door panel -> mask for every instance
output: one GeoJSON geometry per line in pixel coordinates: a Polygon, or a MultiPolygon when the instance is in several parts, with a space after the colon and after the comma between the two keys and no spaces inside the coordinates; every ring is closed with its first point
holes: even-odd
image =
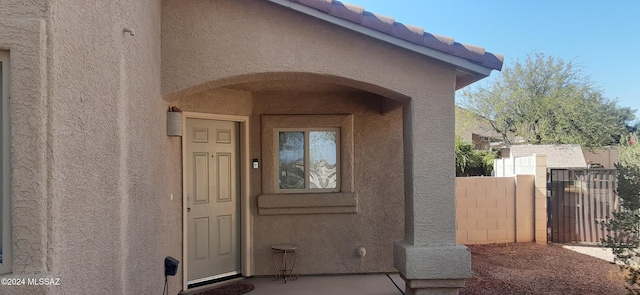
{"type": "Polygon", "coordinates": [[[218,163],[218,172],[217,170],[218,180],[217,184],[218,186],[218,192],[217,197],[218,202],[228,202],[232,201],[231,194],[232,196],[232,186],[231,180],[233,179],[231,165],[231,159],[232,155],[228,153],[217,153],[218,163]]]}
{"type": "Polygon", "coordinates": [[[194,174],[194,203],[199,204],[203,203],[207,203],[209,199],[209,172],[208,157],[208,153],[194,153],[194,159],[195,165],[194,174]]]}
{"type": "Polygon", "coordinates": [[[218,231],[220,235],[218,240],[219,242],[219,251],[218,255],[221,256],[230,255],[232,252],[232,230],[233,232],[232,225],[232,219],[230,215],[226,215],[222,216],[218,216],[218,223],[219,227],[218,231]]]}
{"type": "Polygon", "coordinates": [[[209,218],[205,217],[201,218],[195,218],[193,223],[195,228],[195,259],[199,260],[208,259],[209,257],[209,240],[210,240],[209,236],[210,232],[209,227],[209,218]]]}
{"type": "Polygon", "coordinates": [[[187,161],[186,165],[187,193],[188,275],[188,283],[193,284],[240,273],[240,232],[239,219],[240,206],[238,198],[239,194],[239,144],[238,140],[239,124],[234,122],[199,119],[186,119],[187,132],[186,147],[187,161]]]}

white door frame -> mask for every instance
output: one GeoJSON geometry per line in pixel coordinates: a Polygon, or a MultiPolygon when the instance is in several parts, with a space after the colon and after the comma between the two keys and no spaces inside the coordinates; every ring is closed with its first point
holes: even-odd
{"type": "Polygon", "coordinates": [[[187,290],[188,286],[188,234],[187,227],[188,223],[187,216],[187,193],[186,164],[187,159],[186,150],[186,122],[187,118],[215,120],[222,121],[230,121],[239,123],[240,170],[240,213],[241,265],[241,271],[243,276],[251,276],[252,274],[250,259],[250,247],[252,240],[250,228],[250,212],[249,199],[250,183],[249,179],[250,175],[249,142],[249,116],[226,115],[194,112],[182,112],[182,124],[183,128],[182,145],[182,184],[183,228],[183,253],[182,257],[183,265],[183,290],[187,290]]]}

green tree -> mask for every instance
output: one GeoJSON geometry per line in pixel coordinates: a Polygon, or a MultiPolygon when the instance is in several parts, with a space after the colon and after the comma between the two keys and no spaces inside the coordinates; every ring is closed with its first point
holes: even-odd
{"type": "Polygon", "coordinates": [[[617,191],[622,208],[621,212],[614,213],[614,218],[601,223],[602,228],[606,230],[608,236],[601,240],[601,244],[605,247],[612,249],[615,259],[626,273],[625,280],[629,285],[625,286],[630,294],[640,294],[640,248],[639,250],[640,217],[640,144],[637,136],[634,135],[629,138],[624,138],[621,142],[619,149],[618,163],[615,165],[618,171],[617,180],[618,178],[617,191]]]}
{"type": "Polygon", "coordinates": [[[472,160],[473,144],[464,142],[462,138],[456,135],[455,140],[455,144],[454,148],[455,152],[456,176],[464,173],[468,166],[472,165],[472,160]]]}
{"type": "Polygon", "coordinates": [[[491,127],[502,136],[505,142],[512,143],[516,137],[532,144],[578,144],[588,147],[598,147],[617,143],[621,135],[627,133],[627,124],[635,119],[634,110],[627,107],[619,107],[616,101],[604,97],[602,91],[593,86],[591,81],[571,62],[566,62],[559,58],[538,53],[527,55],[524,62],[516,62],[513,66],[505,68],[494,83],[462,90],[462,106],[490,120],[491,127]]]}
{"type": "Polygon", "coordinates": [[[497,151],[489,150],[473,150],[474,144],[466,142],[460,137],[456,135],[455,142],[455,152],[456,176],[490,176],[493,170],[493,162],[497,157],[497,151]]]}

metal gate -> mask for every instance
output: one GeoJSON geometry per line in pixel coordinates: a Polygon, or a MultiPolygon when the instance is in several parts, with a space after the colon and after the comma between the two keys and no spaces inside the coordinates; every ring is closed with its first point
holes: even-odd
{"type": "Polygon", "coordinates": [[[600,239],[606,237],[606,232],[600,228],[598,222],[613,218],[613,213],[619,211],[620,207],[616,191],[616,169],[607,169],[594,168],[590,169],[549,169],[548,206],[548,227],[550,231],[550,241],[561,243],[600,243],[600,239]]]}

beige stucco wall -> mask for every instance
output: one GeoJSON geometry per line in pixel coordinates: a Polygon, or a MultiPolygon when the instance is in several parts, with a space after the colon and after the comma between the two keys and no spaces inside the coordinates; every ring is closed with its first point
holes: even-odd
{"type": "MultiPolygon", "coordinates": [[[[532,242],[537,238],[535,234],[538,211],[542,211],[546,215],[546,207],[540,209],[536,207],[534,180],[534,175],[518,175],[514,177],[456,177],[456,194],[457,242],[461,244],[476,244],[522,242],[532,242]]],[[[540,242],[546,242],[546,238],[540,242]]]]}
{"type": "MultiPolygon", "coordinates": [[[[250,115],[250,158],[265,162],[262,156],[262,115],[311,115],[352,114],[354,125],[354,189],[358,198],[357,213],[324,214],[262,215],[258,214],[257,200],[262,191],[266,177],[273,169],[262,164],[260,169],[251,169],[251,195],[250,200],[253,242],[251,248],[253,255],[252,267],[254,275],[272,275],[274,271],[270,248],[271,244],[294,243],[300,245],[296,271],[301,274],[354,273],[393,271],[392,242],[403,237],[404,213],[402,145],[402,111],[400,107],[383,112],[381,106],[385,99],[377,95],[363,92],[264,92],[219,88],[181,98],[170,103],[186,111],[234,115],[250,115]],[[363,258],[356,257],[357,247],[365,247],[368,254],[363,258]]],[[[179,146],[170,151],[180,157],[179,146]]],[[[263,88],[270,89],[270,84],[266,83],[263,88]]],[[[306,120],[314,120],[312,115],[306,120]]]]}
{"type": "MultiPolygon", "coordinates": [[[[254,249],[256,274],[261,275],[273,274],[270,244],[295,243],[300,247],[296,271],[303,274],[384,272],[393,271],[392,242],[403,237],[404,200],[403,191],[402,133],[402,112],[399,108],[382,115],[380,111],[380,96],[362,93],[257,93],[254,99],[252,138],[256,144],[252,144],[251,157],[261,159],[261,153],[259,141],[261,129],[259,117],[263,114],[353,114],[354,130],[354,182],[353,187],[358,199],[358,212],[341,214],[254,215],[254,249]],[[363,258],[358,258],[355,251],[359,247],[365,247],[368,254],[363,258]]],[[[262,193],[266,173],[273,173],[270,167],[263,166],[260,171],[252,171],[252,200],[262,193]]],[[[252,212],[257,212],[256,202],[252,201],[252,212]]]]}
{"type": "MultiPolygon", "coordinates": [[[[138,1],[123,3],[95,3],[83,1],[7,1],[0,4],[0,48],[10,49],[12,85],[12,178],[14,263],[12,277],[22,278],[59,277],[61,286],[0,288],[0,294],[84,294],[96,292],[118,294],[143,294],[163,286],[163,258],[168,255],[181,257],[179,199],[170,200],[169,194],[180,195],[180,185],[167,172],[180,165],[180,159],[169,158],[164,147],[179,144],[175,139],[168,139],[164,134],[166,105],[160,94],[160,20],[161,0],[138,1]],[[123,32],[125,27],[134,28],[135,37],[123,32]]],[[[179,281],[170,277],[170,292],[175,293],[180,290],[179,281]]]]}
{"type": "MultiPolygon", "coordinates": [[[[51,289],[54,294],[83,294],[96,292],[119,294],[142,294],[162,287],[164,278],[163,260],[165,256],[181,257],[181,223],[180,198],[170,199],[170,194],[180,195],[180,183],[170,176],[171,167],[179,167],[181,160],[167,156],[167,146],[176,146],[180,141],[165,136],[165,104],[160,94],[160,22],[161,0],[97,3],[78,1],[52,1],[50,17],[50,105],[51,191],[51,273],[62,280],[61,287],[51,289]],[[136,36],[123,32],[124,28],[134,28],[136,36]]],[[[171,293],[179,290],[179,280],[170,277],[171,293]]]]}
{"type": "Polygon", "coordinates": [[[203,113],[248,116],[252,113],[252,93],[247,91],[223,88],[219,88],[217,89],[213,89],[178,99],[179,100],[172,101],[170,105],[179,107],[182,111],[199,112],[203,113]]]}
{"type": "MultiPolygon", "coordinates": [[[[168,100],[220,86],[250,80],[283,79],[273,73],[315,73],[314,81],[327,81],[336,82],[400,97],[419,97],[431,88],[441,88],[444,83],[454,83],[454,67],[446,67],[440,62],[429,62],[427,58],[337,27],[320,20],[301,14],[266,1],[237,0],[205,1],[190,0],[186,1],[169,0],[164,2],[162,29],[162,93],[168,100]]],[[[302,75],[295,75],[293,79],[310,79],[302,75]]]]}
{"type": "MultiPolygon", "coordinates": [[[[280,80],[285,79],[324,82],[346,85],[400,100],[411,98],[412,103],[403,108],[404,175],[410,175],[410,180],[405,179],[405,213],[405,241],[394,246],[394,266],[410,278],[442,278],[442,272],[416,263],[427,256],[436,264],[451,265],[445,275],[449,277],[464,278],[470,274],[468,251],[462,247],[455,247],[455,221],[453,153],[455,69],[444,64],[337,27],[267,2],[243,1],[166,1],[163,16],[162,94],[168,101],[222,86],[258,80],[280,80]],[[443,248],[448,254],[443,256],[443,248]]],[[[260,268],[256,259],[263,259],[255,245],[256,270],[260,268]]]]}
{"type": "MultiPolygon", "coordinates": [[[[11,101],[10,99],[11,143],[12,160],[11,165],[12,218],[14,226],[11,233],[13,246],[13,274],[0,276],[14,278],[32,278],[49,270],[48,227],[48,176],[47,163],[50,158],[47,154],[47,101],[46,32],[47,28],[45,20],[39,17],[49,8],[42,2],[33,2],[24,6],[16,1],[3,1],[0,5],[0,49],[10,50],[11,101]]],[[[0,294],[36,294],[45,292],[46,287],[38,286],[27,286],[13,287],[1,286],[0,294]]]]}
{"type": "MultiPolygon", "coordinates": [[[[76,0],[64,1],[5,1],[0,5],[0,48],[11,50],[12,72],[12,196],[14,203],[14,276],[61,277],[61,286],[44,288],[0,289],[0,294],[84,294],[88,293],[143,294],[162,288],[164,256],[182,257],[182,231],[180,139],[165,137],[166,108],[175,104],[184,110],[225,114],[251,115],[251,158],[260,158],[260,114],[354,114],[355,187],[358,198],[358,213],[276,216],[258,216],[255,197],[261,192],[261,171],[251,171],[253,230],[253,265],[257,274],[272,274],[268,244],[287,241],[300,244],[299,273],[373,272],[393,270],[392,242],[408,234],[409,246],[449,246],[455,244],[455,219],[453,215],[453,135],[455,68],[263,1],[234,0],[214,1],[153,0],[99,3],[76,0]],[[222,86],[250,81],[279,79],[321,81],[349,86],[399,100],[416,102],[405,108],[386,108],[387,102],[374,95],[319,93],[300,99],[300,93],[231,90],[222,86]],[[403,172],[416,177],[409,182],[402,180],[403,153],[406,161],[417,161],[403,172]],[[363,260],[355,257],[355,248],[365,246],[369,252],[363,260]],[[410,125],[421,132],[420,138],[407,137],[410,125]],[[403,188],[410,188],[410,202],[406,202],[403,188]],[[135,36],[123,32],[123,28],[135,29],[135,36]],[[441,167],[436,174],[423,167],[441,167]],[[411,227],[403,232],[405,222],[411,227]]],[[[169,278],[170,294],[181,290],[181,276],[169,278]]],[[[411,272],[424,273],[415,267],[411,272]]]]}
{"type": "Polygon", "coordinates": [[[30,1],[16,0],[2,0],[0,3],[0,16],[4,17],[19,18],[29,18],[46,19],[49,14],[50,5],[49,0],[34,0],[30,1]]]}
{"type": "MultiPolygon", "coordinates": [[[[405,139],[430,150],[434,157],[428,161],[418,161],[415,167],[435,167],[452,158],[453,136],[455,69],[444,64],[337,27],[267,2],[266,1],[165,1],[163,18],[162,91],[164,97],[171,103],[201,92],[243,82],[281,80],[322,82],[345,85],[400,100],[412,98],[423,102],[405,112],[413,117],[421,128],[428,124],[424,137],[405,139]]],[[[251,122],[251,158],[260,158],[260,114],[340,114],[361,113],[355,118],[356,177],[359,211],[353,214],[332,214],[265,216],[256,215],[255,198],[260,192],[261,175],[252,169],[253,247],[255,274],[271,274],[273,269],[268,244],[294,242],[301,245],[299,264],[295,267],[302,273],[331,273],[387,271],[393,270],[391,240],[403,238],[403,180],[397,176],[402,174],[402,116],[400,107],[381,116],[382,103],[359,99],[333,97],[301,98],[301,94],[263,93],[258,89],[254,92],[251,122]],[[392,173],[380,172],[375,162],[381,160],[393,162],[392,173]],[[361,245],[371,250],[365,259],[360,260],[355,257],[355,249],[361,245]]],[[[438,176],[428,176],[424,170],[416,178],[421,196],[410,203],[419,207],[426,206],[438,212],[447,212],[442,208],[453,207],[453,190],[454,172],[445,170],[438,176]],[[426,190],[432,192],[429,197],[440,195],[449,197],[436,200],[427,200],[426,190]],[[422,179],[433,180],[427,185],[421,184],[422,179]]],[[[455,219],[452,214],[442,218],[431,218],[437,213],[417,212],[409,220],[412,225],[415,218],[424,219],[433,232],[414,231],[419,238],[411,240],[424,246],[424,238],[437,240],[439,245],[455,244],[455,219]]]]}
{"type": "MultiPolygon", "coordinates": [[[[404,205],[402,163],[402,112],[400,106],[383,113],[381,105],[385,99],[377,95],[363,92],[255,92],[223,88],[219,88],[181,98],[170,103],[186,111],[234,115],[250,115],[250,159],[258,159],[262,164],[262,133],[261,116],[266,114],[273,115],[311,115],[352,114],[354,123],[354,156],[356,163],[354,170],[354,187],[358,200],[357,213],[273,215],[263,216],[258,214],[257,201],[268,173],[272,173],[272,167],[261,165],[261,169],[251,171],[251,182],[252,246],[254,275],[271,275],[274,271],[270,248],[271,244],[296,243],[300,248],[296,270],[300,274],[353,273],[393,271],[392,242],[403,237],[404,205]],[[368,251],[364,259],[356,257],[357,247],[365,247],[368,251]]],[[[170,152],[180,157],[180,149],[177,147],[170,152]]],[[[263,86],[269,90],[269,82],[263,86]]],[[[306,120],[314,120],[312,115],[306,120]]]]}
{"type": "Polygon", "coordinates": [[[610,169],[615,168],[615,162],[617,164],[619,151],[614,147],[608,147],[601,150],[597,150],[591,151],[585,148],[581,148],[584,155],[585,160],[588,164],[593,163],[597,163],[602,164],[604,168],[608,168],[610,169]]]}

